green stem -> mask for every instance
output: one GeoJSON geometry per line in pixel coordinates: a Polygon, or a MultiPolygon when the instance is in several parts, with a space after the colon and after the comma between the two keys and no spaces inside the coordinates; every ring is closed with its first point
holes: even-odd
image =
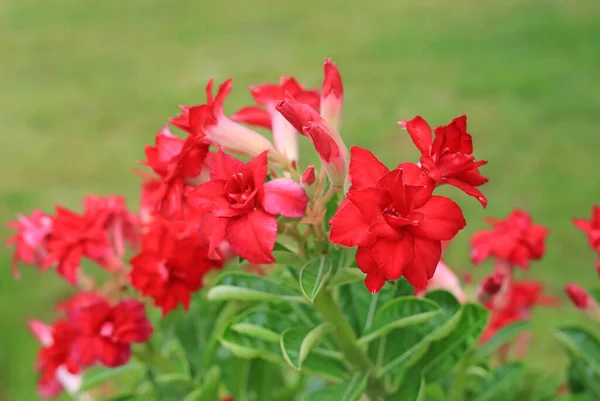
{"type": "Polygon", "coordinates": [[[467,353],[459,363],[455,370],[455,375],[451,389],[451,393],[449,399],[451,401],[464,401],[467,377],[467,370],[470,364],[470,353],[467,353]]]}
{"type": "Polygon", "coordinates": [[[331,293],[327,289],[323,289],[317,296],[314,302],[315,306],[323,316],[334,328],[333,334],[338,346],[339,346],[345,357],[356,369],[369,375],[367,390],[367,395],[371,401],[380,401],[385,393],[384,383],[375,376],[375,368],[371,361],[363,349],[358,346],[356,336],[352,328],[349,324],[333,298],[331,293]]]}

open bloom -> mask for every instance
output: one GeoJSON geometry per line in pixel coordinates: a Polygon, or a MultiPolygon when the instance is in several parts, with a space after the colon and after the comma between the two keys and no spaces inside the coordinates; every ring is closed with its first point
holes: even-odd
{"type": "Polygon", "coordinates": [[[451,240],[466,224],[460,207],[450,199],[432,195],[434,185],[430,178],[422,175],[419,167],[410,163],[401,164],[391,172],[369,151],[354,146],[351,150],[350,175],[352,185],[347,197],[334,216],[331,223],[330,240],[335,243],[350,247],[358,246],[356,260],[360,269],[367,274],[365,283],[371,292],[378,292],[386,280],[395,280],[404,275],[412,285],[419,289],[425,288],[429,279],[433,276],[441,257],[441,241],[451,240]]]}
{"type": "Polygon", "coordinates": [[[240,110],[230,118],[234,121],[242,122],[272,129],[275,148],[280,152],[285,155],[289,162],[298,161],[298,154],[297,131],[275,108],[278,102],[284,99],[287,93],[299,101],[306,104],[314,109],[318,111],[319,107],[320,96],[318,90],[307,90],[292,77],[289,78],[281,77],[279,84],[263,84],[256,87],[252,86],[249,88],[252,96],[257,104],[262,107],[253,106],[245,107],[240,110]]]}
{"type": "Polygon", "coordinates": [[[485,165],[488,161],[475,161],[473,154],[472,136],[466,132],[467,121],[465,116],[458,117],[452,120],[448,125],[435,128],[433,142],[431,129],[427,122],[422,118],[418,116],[410,121],[400,123],[405,126],[415,145],[421,153],[420,163],[423,170],[433,178],[438,185],[446,183],[455,186],[471,196],[476,197],[484,207],[488,204],[485,197],[476,187],[489,181],[477,171],[479,167],[485,165]]]}
{"type": "Polygon", "coordinates": [[[139,290],[142,294],[153,298],[155,304],[162,309],[164,315],[175,308],[180,303],[188,310],[192,293],[198,290],[202,287],[204,276],[209,270],[222,267],[222,262],[208,259],[208,248],[201,244],[197,226],[189,225],[185,222],[171,222],[157,217],[150,225],[143,238],[141,252],[131,260],[132,270],[130,274],[132,285],[139,290]]]}
{"type": "Polygon", "coordinates": [[[331,127],[316,111],[309,106],[299,102],[291,97],[288,97],[277,104],[276,108],[289,122],[299,132],[311,139],[320,158],[324,165],[330,181],[333,186],[342,187],[346,178],[348,169],[348,152],[346,147],[338,132],[331,127]]]}
{"type": "Polygon", "coordinates": [[[34,210],[30,216],[18,215],[16,220],[8,223],[8,227],[17,232],[7,241],[7,246],[15,246],[12,262],[12,270],[14,278],[19,278],[20,274],[18,268],[19,261],[27,264],[41,266],[46,254],[46,244],[51,234],[53,222],[51,218],[39,210],[34,210]]]}
{"type": "Polygon", "coordinates": [[[34,320],[27,322],[30,329],[42,346],[38,353],[36,365],[36,369],[41,373],[37,388],[38,395],[42,398],[47,399],[58,397],[64,388],[73,395],[81,387],[82,379],[80,372],[80,367],[73,357],[72,350],[72,346],[78,334],[73,325],[67,319],[61,319],[50,325],[34,320]]]}
{"type": "Polygon", "coordinates": [[[78,281],[77,275],[80,265],[81,258],[85,256],[92,260],[100,262],[112,253],[112,248],[105,231],[105,217],[104,213],[96,214],[91,211],[81,215],[59,206],[53,219],[52,235],[47,242],[48,253],[44,261],[43,270],[55,265],[58,273],[74,286],[78,281]]]}
{"type": "Polygon", "coordinates": [[[145,314],[143,304],[136,300],[128,299],[111,306],[105,299],[91,304],[89,306],[72,310],[68,315],[70,323],[78,330],[78,335],[73,344],[73,357],[82,368],[91,365],[97,361],[108,367],[114,367],[122,365],[129,361],[131,354],[131,344],[147,342],[152,333],[153,329],[145,314]]]}
{"type": "Polygon", "coordinates": [[[155,146],[145,146],[146,159],[143,163],[153,169],[160,177],[160,181],[148,181],[156,185],[145,189],[153,191],[145,193],[152,196],[145,196],[146,203],[154,204],[154,209],[167,218],[182,218],[185,208],[185,195],[191,184],[198,184],[207,180],[210,155],[208,142],[191,138],[184,140],[171,134],[170,130],[166,126],[156,134],[155,146]]]}
{"type": "Polygon", "coordinates": [[[322,87],[321,102],[321,114],[326,121],[337,131],[339,132],[341,123],[341,118],[343,102],[343,86],[340,74],[336,64],[329,59],[326,59],[324,65],[324,79],[322,87]]]}
{"type": "Polygon", "coordinates": [[[206,213],[201,220],[202,230],[209,242],[209,256],[214,258],[216,247],[226,239],[235,253],[252,263],[271,263],[275,260],[272,255],[277,233],[276,214],[294,218],[303,217],[308,199],[302,187],[295,181],[285,178],[278,178],[265,183],[267,172],[267,156],[264,152],[246,163],[222,152],[217,152],[215,159],[215,163],[211,172],[211,180],[199,186],[190,193],[190,201],[206,213]]]}
{"type": "Polygon", "coordinates": [[[471,239],[471,258],[474,264],[479,264],[489,257],[493,257],[507,262],[512,266],[516,265],[524,269],[528,268],[530,260],[540,260],[545,252],[545,240],[548,234],[548,229],[533,222],[530,214],[515,208],[505,220],[498,220],[487,217],[486,221],[494,227],[492,229],[478,231],[471,239]]]}
{"type": "Polygon", "coordinates": [[[573,221],[574,225],[586,234],[588,237],[589,246],[596,252],[600,253],[600,205],[594,205],[592,211],[590,220],[587,220],[579,218],[574,218],[573,221]]]}
{"type": "Polygon", "coordinates": [[[232,79],[227,80],[219,87],[216,97],[213,98],[213,80],[209,79],[206,89],[207,102],[201,105],[189,107],[181,105],[182,113],[178,116],[169,120],[172,124],[196,137],[200,140],[208,141],[216,146],[241,154],[253,157],[266,150],[271,151],[273,147],[269,140],[258,133],[233,121],[225,116],[223,109],[224,102],[231,90],[232,79]]]}

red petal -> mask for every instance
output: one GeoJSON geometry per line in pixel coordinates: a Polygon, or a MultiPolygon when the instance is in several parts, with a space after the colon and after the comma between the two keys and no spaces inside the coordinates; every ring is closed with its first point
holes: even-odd
{"type": "Polygon", "coordinates": [[[441,242],[439,241],[415,237],[414,240],[414,259],[412,263],[405,268],[403,274],[410,283],[417,289],[422,289],[427,288],[428,280],[432,278],[435,272],[437,266],[441,258],[441,242]]]}
{"type": "Polygon", "coordinates": [[[389,169],[382,163],[368,150],[353,145],[350,150],[351,152],[349,174],[352,186],[351,186],[350,190],[362,189],[369,187],[375,187],[377,183],[383,176],[389,172],[389,169]]]}
{"type": "Polygon", "coordinates": [[[431,129],[427,122],[419,116],[417,116],[406,123],[406,128],[414,144],[418,148],[422,155],[429,155],[431,150],[432,142],[432,134],[431,129]]]}
{"type": "Polygon", "coordinates": [[[255,106],[249,106],[241,109],[230,117],[231,120],[238,122],[244,123],[255,126],[271,129],[271,118],[268,112],[265,110],[255,106]]]}
{"type": "Polygon", "coordinates": [[[291,179],[287,178],[278,178],[268,182],[264,186],[265,194],[263,204],[264,209],[269,213],[282,215],[288,217],[297,218],[303,216],[308,202],[308,198],[303,188],[298,183],[291,179]]]}
{"type": "Polygon", "coordinates": [[[473,186],[463,182],[457,179],[451,178],[444,180],[450,185],[454,186],[458,188],[467,194],[471,196],[476,198],[481,204],[485,208],[488,202],[486,198],[483,193],[473,186]]]}
{"type": "Polygon", "coordinates": [[[115,367],[123,365],[128,362],[131,356],[131,346],[128,344],[121,344],[113,343],[103,339],[98,339],[96,342],[97,351],[96,349],[97,356],[101,363],[108,367],[115,367]]]}
{"type": "Polygon", "coordinates": [[[383,189],[371,188],[366,188],[366,189],[350,191],[348,192],[347,197],[358,209],[362,214],[368,223],[372,219],[377,215],[381,215],[384,208],[392,203],[392,198],[388,191],[383,189]]]}
{"type": "Polygon", "coordinates": [[[359,246],[355,258],[356,262],[361,271],[367,274],[372,273],[380,270],[372,255],[370,246],[359,246]]]}
{"type": "Polygon", "coordinates": [[[369,231],[369,224],[358,208],[350,200],[345,200],[335,214],[332,220],[331,224],[330,241],[347,247],[362,246],[366,246],[371,245],[376,238],[374,234],[369,231]]]}
{"type": "Polygon", "coordinates": [[[211,179],[229,180],[233,175],[241,171],[246,167],[245,163],[230,155],[225,153],[220,149],[214,156],[212,165],[210,173],[211,179]]]}
{"type": "Polygon", "coordinates": [[[324,79],[322,87],[322,98],[329,96],[330,94],[338,98],[343,97],[343,87],[341,77],[338,69],[336,63],[331,62],[331,59],[326,59],[324,66],[324,79]]]}
{"type": "Polygon", "coordinates": [[[208,250],[208,257],[212,259],[220,259],[220,255],[217,253],[217,249],[224,240],[226,236],[228,226],[231,220],[227,218],[216,217],[211,213],[207,213],[200,222],[199,230],[201,243],[205,243],[208,250]]]}
{"type": "Polygon", "coordinates": [[[572,220],[574,225],[579,229],[585,233],[590,233],[592,229],[592,227],[590,221],[584,219],[578,218],[573,218],[572,220]]]}
{"type": "Polygon", "coordinates": [[[375,270],[367,275],[364,281],[365,285],[372,294],[378,293],[385,283],[386,279],[384,273],[379,270],[375,270]]]}
{"type": "Polygon", "coordinates": [[[407,230],[411,232],[416,236],[434,240],[451,240],[458,232],[458,231],[466,226],[466,222],[459,206],[451,200],[445,197],[437,196],[433,196],[421,207],[412,212],[423,213],[423,219],[415,226],[407,227],[407,230]]]}
{"type": "Polygon", "coordinates": [[[226,231],[227,238],[232,248],[236,254],[252,263],[271,263],[275,261],[272,255],[272,251],[275,244],[277,233],[277,224],[275,216],[269,214],[260,210],[256,210],[246,215],[230,221],[226,231]]]}
{"type": "Polygon", "coordinates": [[[393,239],[383,238],[379,239],[372,245],[371,250],[373,257],[379,267],[384,273],[388,280],[393,280],[397,279],[402,275],[404,270],[407,265],[413,262],[415,255],[413,245],[413,236],[406,233],[402,239],[393,239]]]}

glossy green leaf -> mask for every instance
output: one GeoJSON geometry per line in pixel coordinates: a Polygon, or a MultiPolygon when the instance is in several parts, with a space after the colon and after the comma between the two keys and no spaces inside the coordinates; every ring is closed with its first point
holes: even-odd
{"type": "Polygon", "coordinates": [[[420,378],[411,376],[403,380],[403,384],[397,392],[390,396],[386,398],[386,401],[425,401],[426,387],[426,380],[422,377],[420,378]]]}
{"type": "Polygon", "coordinates": [[[321,353],[319,349],[315,349],[305,358],[302,369],[307,374],[319,377],[331,382],[338,383],[349,378],[350,374],[346,365],[343,360],[325,353],[321,353]]]}
{"type": "Polygon", "coordinates": [[[143,365],[135,361],[130,361],[128,364],[114,368],[110,368],[100,367],[88,370],[84,374],[84,376],[81,391],[86,391],[92,389],[105,382],[126,378],[136,377],[142,375],[145,369],[143,365]]]}
{"type": "Polygon", "coordinates": [[[399,328],[424,322],[431,319],[440,312],[440,308],[432,301],[424,298],[410,297],[400,297],[391,300],[379,308],[375,315],[371,326],[357,342],[361,345],[367,344],[377,338],[390,332],[391,330],[399,328]]]}
{"type": "Polygon", "coordinates": [[[300,273],[300,285],[303,293],[310,302],[313,302],[319,292],[324,286],[331,274],[332,270],[332,266],[331,259],[327,257],[320,257],[322,258],[315,259],[307,263],[302,269],[300,273]]]}
{"type": "Polygon", "coordinates": [[[499,367],[490,373],[481,384],[481,385],[473,401],[502,401],[512,399],[519,387],[519,381],[523,375],[524,365],[520,362],[513,362],[499,367]]]}
{"type": "Polygon", "coordinates": [[[324,323],[309,331],[292,328],[286,330],[281,334],[280,341],[281,350],[285,360],[292,367],[297,370],[301,370],[302,364],[310,352],[318,343],[327,332],[331,330],[331,325],[324,323]]]}
{"type": "Polygon", "coordinates": [[[503,345],[511,342],[516,336],[530,328],[530,323],[527,321],[518,321],[502,328],[496,332],[494,336],[484,344],[478,347],[473,356],[473,361],[483,361],[491,356],[503,345]]]}
{"type": "Polygon", "coordinates": [[[333,386],[327,386],[320,390],[309,393],[305,400],[306,401],[359,401],[366,390],[368,377],[367,375],[358,373],[353,376],[348,380],[333,386]]]}
{"type": "Polygon", "coordinates": [[[274,281],[268,279],[264,277],[238,272],[229,272],[222,275],[207,294],[208,299],[212,301],[229,301],[233,300],[246,301],[288,302],[305,302],[305,298],[299,293],[274,281]]]}
{"type": "Polygon", "coordinates": [[[201,386],[190,393],[184,397],[182,401],[219,401],[219,391],[220,379],[221,377],[219,367],[213,366],[206,374],[202,379],[201,386]]]}
{"type": "Polygon", "coordinates": [[[600,399],[600,341],[585,329],[583,328],[569,326],[561,328],[556,332],[556,337],[561,345],[565,348],[571,359],[571,368],[579,381],[585,386],[586,390],[600,399]]]}

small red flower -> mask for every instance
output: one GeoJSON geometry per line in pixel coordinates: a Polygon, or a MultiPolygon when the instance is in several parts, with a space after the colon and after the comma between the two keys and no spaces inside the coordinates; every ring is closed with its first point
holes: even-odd
{"type": "Polygon", "coordinates": [[[583,219],[579,218],[574,218],[573,221],[574,225],[582,231],[588,236],[589,245],[595,252],[600,253],[600,205],[594,205],[592,211],[590,220],[583,219]]]}
{"type": "Polygon", "coordinates": [[[143,163],[149,166],[161,177],[160,181],[148,181],[154,185],[145,189],[152,192],[146,192],[145,201],[153,203],[156,210],[164,216],[170,218],[181,218],[184,212],[185,204],[185,195],[190,188],[190,184],[198,184],[206,180],[209,164],[209,143],[189,137],[186,141],[171,134],[167,126],[156,134],[156,145],[145,147],[146,159],[143,163]]]}
{"type": "Polygon", "coordinates": [[[494,229],[478,231],[471,239],[471,258],[474,264],[479,264],[491,256],[527,270],[530,260],[540,260],[545,252],[545,240],[548,234],[548,229],[533,222],[529,213],[516,209],[504,220],[498,220],[490,218],[486,219],[488,223],[492,225],[494,229]]]}
{"type": "Polygon", "coordinates": [[[191,298],[191,294],[201,288],[205,274],[210,270],[222,267],[222,262],[208,259],[208,249],[200,241],[197,226],[189,225],[184,222],[172,222],[159,218],[155,218],[142,239],[142,251],[131,260],[132,270],[130,274],[132,285],[144,295],[153,298],[155,305],[161,308],[164,316],[180,303],[188,310],[191,298]]]}
{"type": "Polygon", "coordinates": [[[323,117],[334,129],[339,131],[343,104],[343,86],[341,77],[336,64],[329,59],[326,59],[324,65],[324,79],[322,87],[321,106],[321,114],[323,117]]]}
{"type": "Polygon", "coordinates": [[[254,158],[246,164],[233,157],[222,152],[217,152],[211,175],[211,180],[197,187],[189,195],[191,202],[207,213],[201,220],[202,231],[206,234],[209,244],[209,257],[215,257],[216,247],[226,239],[235,253],[252,263],[272,263],[274,259],[272,253],[277,233],[276,214],[297,218],[303,216],[308,199],[300,185],[291,179],[279,178],[264,183],[267,175],[267,156],[265,152],[254,158]]]}
{"type": "Polygon", "coordinates": [[[565,287],[565,291],[569,298],[572,302],[578,309],[585,310],[594,302],[595,302],[588,292],[582,288],[575,284],[570,283],[565,287]]]}
{"type": "Polygon", "coordinates": [[[478,199],[484,208],[487,204],[487,198],[476,188],[489,181],[479,173],[478,168],[485,165],[488,161],[475,161],[473,154],[472,136],[466,132],[467,121],[466,116],[456,117],[448,125],[435,128],[433,142],[431,129],[427,122],[417,115],[413,120],[400,123],[405,126],[415,145],[421,153],[420,163],[423,170],[433,178],[438,185],[445,184],[453,185],[469,195],[478,199]]]}
{"type": "Polygon", "coordinates": [[[37,357],[36,368],[41,374],[37,388],[38,395],[42,398],[49,399],[59,396],[64,387],[74,392],[81,385],[80,368],[73,357],[72,350],[72,346],[77,337],[78,333],[72,324],[66,319],[56,321],[52,326],[34,320],[29,322],[29,327],[42,346],[37,357]]]}
{"type": "Polygon", "coordinates": [[[365,284],[372,293],[378,292],[386,280],[395,280],[404,275],[412,285],[419,289],[425,288],[429,279],[433,276],[437,265],[441,257],[441,241],[451,240],[466,224],[460,207],[450,199],[439,196],[432,196],[434,185],[430,178],[422,175],[418,166],[410,163],[402,163],[394,170],[390,171],[369,151],[354,146],[351,150],[350,175],[352,185],[346,199],[333,217],[330,238],[331,242],[350,247],[358,246],[356,260],[360,269],[367,274],[365,284]]]}
{"type": "Polygon", "coordinates": [[[106,217],[104,213],[96,214],[91,212],[80,215],[59,206],[56,210],[56,215],[53,219],[52,236],[48,239],[46,248],[48,252],[43,265],[44,270],[55,265],[58,273],[74,286],[78,281],[77,275],[80,265],[81,258],[85,256],[95,261],[102,261],[113,251],[105,231],[106,217]]]}
{"type": "Polygon", "coordinates": [[[477,297],[478,301],[484,304],[488,303],[500,290],[504,281],[504,275],[500,272],[497,271],[487,276],[483,280],[477,290],[477,297]]]}
{"type": "Polygon", "coordinates": [[[20,278],[20,273],[18,269],[18,265],[20,261],[27,264],[41,266],[46,255],[46,245],[52,231],[53,222],[51,218],[39,210],[34,210],[30,216],[18,215],[17,220],[8,222],[8,227],[17,232],[7,241],[7,246],[15,246],[12,262],[12,270],[14,278],[20,278]]]}
{"type": "Polygon", "coordinates": [[[227,80],[219,87],[216,97],[213,98],[213,80],[209,79],[206,89],[207,102],[201,105],[189,107],[181,105],[182,113],[178,116],[169,120],[172,124],[193,136],[198,140],[207,141],[219,147],[238,153],[253,157],[264,151],[274,149],[270,141],[256,132],[226,117],[223,110],[223,103],[231,91],[232,79],[227,80]]]}
{"type": "Polygon", "coordinates": [[[145,343],[151,336],[153,329],[145,314],[143,304],[136,300],[129,299],[112,306],[105,300],[93,303],[86,307],[73,310],[68,315],[70,323],[77,329],[78,335],[73,344],[72,353],[79,366],[86,367],[97,361],[108,367],[114,367],[122,365],[129,361],[131,354],[131,343],[145,343]]]}

